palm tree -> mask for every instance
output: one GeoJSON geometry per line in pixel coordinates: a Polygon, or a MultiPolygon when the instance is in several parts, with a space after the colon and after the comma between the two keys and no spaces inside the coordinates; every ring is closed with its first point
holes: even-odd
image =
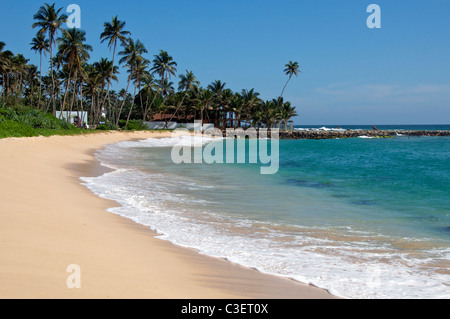
{"type": "Polygon", "coordinates": [[[25,76],[25,82],[26,80],[28,91],[27,89],[26,94],[29,97],[31,105],[33,106],[34,96],[34,91],[35,87],[38,83],[38,75],[37,66],[33,65],[30,65],[27,70],[27,72],[25,76]]]}
{"type": "Polygon", "coordinates": [[[142,97],[140,88],[142,81],[143,77],[147,76],[149,74],[147,69],[150,62],[143,58],[141,57],[135,60],[134,68],[129,70],[132,79],[134,79],[135,85],[134,94],[132,102],[127,119],[126,126],[128,126],[136,97],[136,90],[139,89],[140,100],[142,106],[142,97]]]}
{"type": "Polygon", "coordinates": [[[243,100],[243,104],[245,112],[246,117],[245,121],[247,126],[255,107],[262,101],[259,97],[260,94],[253,89],[249,90],[244,89],[240,94],[243,100]]]}
{"type": "Polygon", "coordinates": [[[280,97],[283,97],[284,92],[293,75],[294,75],[297,77],[299,73],[301,73],[300,69],[299,71],[299,66],[298,62],[289,61],[289,63],[285,65],[286,69],[284,70],[285,74],[289,76],[288,80],[285,86],[284,87],[280,97]]]}
{"type": "Polygon", "coordinates": [[[97,114],[96,100],[98,100],[99,91],[101,87],[103,82],[101,77],[93,65],[86,65],[86,72],[85,85],[84,87],[87,95],[90,96],[91,103],[90,112],[89,118],[92,125],[97,122],[98,115],[97,114]]]}
{"type": "MultiPolygon", "coordinates": [[[[173,59],[166,51],[160,50],[159,54],[154,56],[155,58],[153,61],[153,65],[154,65],[151,71],[159,75],[161,79],[161,83],[175,75],[177,70],[176,68],[177,64],[173,59]]],[[[166,95],[165,98],[167,97],[166,95]]]]}
{"type": "Polygon", "coordinates": [[[147,71],[143,74],[142,81],[144,83],[144,87],[143,90],[146,94],[147,100],[146,98],[146,103],[142,106],[143,108],[143,120],[140,126],[140,130],[143,127],[144,123],[147,119],[147,117],[159,94],[158,95],[157,90],[159,93],[159,88],[154,78],[150,73],[150,72],[147,71]],[[150,103],[150,98],[152,98],[152,100],[150,103]]]}
{"type": "Polygon", "coordinates": [[[209,119],[209,117],[207,111],[208,111],[212,104],[214,100],[214,95],[210,90],[201,88],[203,89],[200,89],[199,94],[197,99],[199,103],[200,111],[201,116],[200,114],[202,125],[204,122],[204,113],[206,110],[206,114],[209,119]]]}
{"type": "Polygon", "coordinates": [[[69,89],[72,78],[76,80],[78,75],[82,69],[82,64],[90,58],[89,51],[92,51],[92,47],[84,43],[86,40],[86,32],[75,28],[73,28],[64,33],[63,36],[57,39],[58,47],[58,53],[67,64],[68,72],[67,84],[61,111],[65,108],[66,99],[69,89]]]}
{"type": "MultiPolygon", "coordinates": [[[[232,109],[231,111],[231,106],[234,95],[233,91],[230,89],[225,89],[221,94],[221,100],[220,102],[222,106],[223,116],[223,122],[222,126],[225,130],[228,126],[227,124],[229,120],[232,120],[232,117],[230,116],[232,109]]],[[[232,125],[231,123],[230,128],[232,125]]]]}
{"type": "MultiPolygon", "coordinates": [[[[32,28],[39,28],[38,34],[48,33],[49,42],[50,48],[50,60],[54,59],[53,58],[53,46],[55,42],[55,37],[58,31],[62,30],[62,25],[67,21],[68,17],[67,15],[61,12],[64,8],[55,9],[55,4],[50,5],[45,3],[38,11],[34,16],[34,20],[38,21],[32,24],[32,28]]],[[[55,91],[54,93],[55,85],[53,70],[53,63],[50,63],[51,65],[52,86],[53,92],[52,91],[53,100],[53,112],[57,111],[56,110],[55,91]]]]}
{"type": "MultiPolygon", "coordinates": [[[[101,42],[109,41],[108,46],[110,49],[113,48],[112,69],[113,70],[115,62],[116,49],[118,41],[123,45],[125,45],[127,41],[127,36],[132,34],[128,31],[124,30],[126,23],[122,21],[118,20],[118,16],[115,16],[111,22],[104,22],[104,31],[100,36],[101,42]]],[[[107,92],[104,100],[102,104],[104,105],[108,96],[109,96],[110,86],[112,74],[111,73],[108,82],[107,92]]]]}
{"type": "MultiPolygon", "coordinates": [[[[135,72],[136,65],[138,60],[144,59],[142,56],[143,54],[148,52],[143,43],[139,40],[134,41],[133,39],[129,38],[126,42],[124,46],[124,50],[117,53],[122,57],[119,61],[120,65],[124,63],[128,69],[127,73],[129,73],[126,91],[128,92],[129,86],[135,72]]],[[[122,104],[119,110],[122,110],[125,104],[126,100],[127,99],[123,99],[122,104]]],[[[119,122],[120,116],[120,111],[118,117],[117,115],[116,126],[119,122]]],[[[131,115],[131,111],[129,114],[131,115]]],[[[134,104],[134,98],[133,101],[134,104]]]]}
{"type": "Polygon", "coordinates": [[[268,129],[272,128],[273,124],[277,119],[279,114],[278,111],[277,105],[277,101],[278,100],[274,99],[271,101],[267,101],[263,102],[260,104],[261,110],[261,115],[262,121],[267,129],[268,129]]]}
{"type": "Polygon", "coordinates": [[[245,108],[244,104],[244,100],[240,94],[237,93],[236,92],[231,100],[230,107],[234,114],[233,128],[241,127],[241,119],[242,113],[244,113],[245,108]]]}
{"type": "Polygon", "coordinates": [[[29,60],[25,58],[22,54],[17,54],[11,58],[11,66],[10,71],[12,71],[13,79],[13,84],[12,89],[15,96],[16,102],[17,104],[18,99],[22,97],[23,90],[24,84],[24,79],[28,71],[29,66],[28,63],[29,60]]]}
{"type": "Polygon", "coordinates": [[[222,95],[225,89],[226,84],[219,80],[217,80],[208,85],[208,90],[212,91],[215,96],[214,102],[215,114],[215,126],[218,127],[219,123],[219,113],[223,108],[221,104],[222,102],[222,95]]]}
{"type": "MultiPolygon", "coordinates": [[[[169,122],[171,122],[173,119],[177,114],[182,105],[190,90],[196,85],[200,85],[200,83],[197,79],[193,72],[191,71],[186,70],[186,75],[182,74],[178,77],[180,78],[178,90],[181,91],[183,90],[185,93],[183,96],[169,122]]],[[[167,129],[167,123],[166,125],[165,129],[166,127],[167,129]]]]}
{"type": "Polygon", "coordinates": [[[5,93],[5,100],[7,96],[8,95],[9,75],[12,63],[11,60],[14,55],[11,51],[4,51],[5,46],[6,46],[4,42],[0,42],[0,74],[2,77],[2,90],[0,96],[2,96],[4,91],[5,93]]]}
{"type": "MultiPolygon", "coordinates": [[[[94,63],[93,66],[95,71],[99,76],[102,82],[101,91],[103,94],[105,91],[106,81],[110,79],[115,81],[119,80],[118,79],[116,75],[118,72],[118,68],[117,66],[113,67],[112,62],[105,58],[101,58],[99,61],[94,63]]],[[[98,110],[97,115],[97,120],[99,120],[101,112],[104,109],[102,103],[101,104],[98,100],[97,106],[98,110]]],[[[100,98],[100,94],[96,97],[100,98]]]]}
{"type": "Polygon", "coordinates": [[[31,43],[29,44],[33,47],[30,49],[40,54],[40,60],[39,83],[40,81],[39,90],[39,94],[38,107],[40,108],[41,101],[42,87],[42,60],[43,54],[45,55],[50,52],[49,44],[49,40],[46,39],[44,34],[40,34],[38,33],[35,38],[33,38],[31,43]]]}
{"type": "Polygon", "coordinates": [[[290,120],[298,115],[295,107],[292,107],[290,102],[287,101],[282,104],[280,112],[280,118],[284,128],[284,130],[287,130],[287,125],[290,120]]]}

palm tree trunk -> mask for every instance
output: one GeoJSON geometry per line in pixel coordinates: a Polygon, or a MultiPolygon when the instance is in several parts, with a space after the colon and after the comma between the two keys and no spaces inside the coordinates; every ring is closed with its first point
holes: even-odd
{"type": "Polygon", "coordinates": [[[73,107],[75,100],[77,97],[76,90],[77,82],[76,80],[73,86],[73,94],[72,101],[70,105],[70,116],[71,116],[73,109],[73,107]]]}
{"type": "Polygon", "coordinates": [[[291,75],[288,80],[285,86],[284,87],[280,97],[283,97],[283,95],[288,84],[292,77],[292,75],[291,75]]]}
{"type": "Polygon", "coordinates": [[[39,88],[39,94],[38,107],[40,110],[41,100],[42,83],[42,50],[40,53],[40,71],[39,88]]]}
{"type": "Polygon", "coordinates": [[[46,113],[48,113],[50,108],[51,100],[51,98],[49,98],[46,104],[45,114],[46,113]]]}
{"type": "Polygon", "coordinates": [[[128,126],[130,119],[133,108],[136,95],[137,84],[135,84],[134,94],[131,106],[130,107],[130,108],[127,119],[126,126],[128,126]]]}
{"type": "Polygon", "coordinates": [[[108,99],[109,107],[110,109],[110,100],[109,98],[110,86],[112,79],[113,74],[114,72],[115,54],[116,51],[117,39],[114,44],[113,55],[111,70],[110,76],[108,80],[107,91],[104,99],[102,103],[102,107],[104,107],[105,104],[107,99],[108,99]]]}
{"type": "Polygon", "coordinates": [[[91,126],[93,126],[95,122],[95,94],[96,93],[92,92],[91,100],[90,117],[90,122],[91,126]]]}
{"type": "MultiPolygon", "coordinates": [[[[143,116],[143,121],[140,126],[140,130],[141,129],[145,121],[149,111],[153,105],[156,99],[156,98],[159,94],[161,90],[158,90],[155,94],[151,103],[148,107],[145,108],[143,116]]],[[[165,127],[165,129],[167,125],[166,123],[165,127]]]]}
{"type": "Polygon", "coordinates": [[[0,98],[3,97],[3,94],[5,90],[5,82],[6,84],[5,79],[5,74],[2,74],[2,88],[0,94],[0,98]]]}
{"type": "Polygon", "coordinates": [[[56,109],[55,90],[55,85],[53,71],[53,35],[50,31],[49,33],[50,47],[50,62],[51,70],[52,88],[52,101],[53,115],[57,114],[56,113],[56,109]]]}
{"type": "MultiPolygon", "coordinates": [[[[178,112],[182,105],[187,95],[188,91],[186,91],[181,101],[178,105],[177,108],[172,116],[173,117],[169,120],[169,124],[170,123],[178,112]]],[[[166,123],[165,129],[167,129],[167,125],[166,123]]]]}
{"type": "MultiPolygon", "coordinates": [[[[61,108],[61,112],[60,119],[61,119],[63,109],[64,110],[65,110],[67,94],[68,94],[70,84],[71,80],[72,66],[71,67],[69,72],[69,76],[67,80],[66,90],[64,96],[63,103],[61,108]]],[[[69,122],[68,114],[66,109],[66,120],[69,122]]]]}
{"type": "Polygon", "coordinates": [[[131,81],[131,77],[132,76],[128,77],[128,81],[126,90],[126,94],[122,102],[119,112],[118,111],[117,119],[115,124],[118,125],[119,123],[121,113],[127,98],[129,86],[131,81]]]}
{"type": "Polygon", "coordinates": [[[34,108],[33,104],[34,92],[34,79],[32,79],[31,82],[31,104],[34,108]]]}

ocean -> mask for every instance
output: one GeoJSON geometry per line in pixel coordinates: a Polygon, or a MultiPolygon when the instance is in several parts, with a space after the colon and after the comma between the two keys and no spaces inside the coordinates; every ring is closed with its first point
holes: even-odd
{"type": "MultiPolygon", "coordinates": [[[[96,153],[97,160],[113,170],[99,177],[82,178],[82,182],[98,196],[118,201],[122,207],[111,208],[110,212],[129,218],[158,232],[161,238],[178,245],[197,249],[200,253],[221,258],[268,273],[287,277],[326,289],[336,296],[347,298],[450,298],[450,137],[404,137],[400,136],[390,139],[371,139],[365,138],[322,140],[281,140],[279,144],[280,164],[276,175],[260,175],[260,164],[175,164],[170,157],[175,140],[166,138],[123,142],[107,146],[96,153]]],[[[450,125],[435,126],[407,127],[402,129],[450,129],[450,125]]]]}

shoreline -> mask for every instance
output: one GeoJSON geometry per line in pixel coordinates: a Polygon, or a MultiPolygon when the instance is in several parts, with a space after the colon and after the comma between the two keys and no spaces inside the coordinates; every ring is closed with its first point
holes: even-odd
{"type": "Polygon", "coordinates": [[[130,133],[109,132],[82,136],[12,139],[0,140],[2,165],[0,170],[5,182],[1,189],[0,214],[0,254],[3,260],[0,266],[0,298],[74,298],[205,299],[314,299],[337,298],[322,289],[287,278],[262,273],[256,270],[235,264],[223,259],[202,255],[193,249],[174,245],[168,241],[156,238],[157,234],[150,229],[133,221],[106,211],[108,208],[117,207],[118,203],[98,197],[80,182],[80,177],[97,176],[109,170],[100,164],[94,156],[95,151],[108,144],[128,140],[170,136],[168,132],[140,132],[130,133]],[[68,289],[66,283],[67,277],[66,266],[77,263],[81,270],[81,289],[68,289]]]}

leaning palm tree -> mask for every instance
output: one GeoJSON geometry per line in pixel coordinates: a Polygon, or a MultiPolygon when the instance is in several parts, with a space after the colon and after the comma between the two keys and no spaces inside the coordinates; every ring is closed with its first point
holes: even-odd
{"type": "MultiPolygon", "coordinates": [[[[32,28],[39,28],[38,34],[43,34],[48,33],[49,42],[50,48],[50,60],[53,61],[53,46],[55,43],[55,39],[57,32],[62,30],[62,25],[67,21],[68,17],[67,15],[61,12],[63,8],[56,9],[54,4],[50,5],[46,3],[42,6],[34,16],[35,23],[32,24],[32,28]]],[[[50,63],[51,67],[52,85],[53,112],[57,111],[56,110],[55,89],[55,84],[53,70],[53,63],[50,63]]]]}
{"type": "Polygon", "coordinates": [[[43,54],[45,55],[50,52],[49,42],[50,41],[46,39],[44,34],[37,34],[35,38],[33,38],[31,43],[29,44],[33,47],[30,49],[40,54],[40,59],[39,82],[40,82],[39,89],[39,93],[38,106],[40,109],[42,90],[42,60],[43,54]]]}
{"type": "MultiPolygon", "coordinates": [[[[119,41],[123,45],[125,45],[127,41],[127,36],[132,34],[128,31],[124,30],[126,23],[118,19],[118,16],[115,16],[111,22],[104,22],[104,30],[100,37],[102,43],[108,40],[108,47],[113,49],[112,68],[111,70],[113,70],[115,62],[116,48],[119,41]]],[[[102,104],[104,104],[109,96],[109,94],[112,74],[111,72],[108,82],[107,92],[106,93],[105,98],[102,104]]]]}
{"type": "Polygon", "coordinates": [[[284,87],[280,97],[283,97],[284,92],[293,75],[294,75],[297,77],[299,73],[301,73],[300,69],[299,71],[299,66],[298,62],[289,61],[289,63],[285,65],[286,69],[284,70],[285,74],[289,76],[288,80],[285,86],[284,87]]]}

